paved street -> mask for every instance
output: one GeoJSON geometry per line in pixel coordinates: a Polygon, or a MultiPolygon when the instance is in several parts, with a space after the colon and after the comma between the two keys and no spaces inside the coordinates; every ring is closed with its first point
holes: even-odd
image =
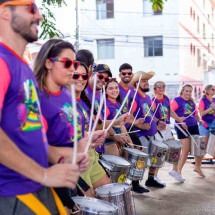
{"type": "MultiPolygon", "coordinates": [[[[183,172],[183,177],[187,180],[182,184],[178,183],[175,179],[169,176],[168,172],[171,168],[171,165],[167,163],[165,165],[159,172],[159,178],[166,181],[167,185],[165,189],[160,189],[150,188],[151,192],[146,194],[134,194],[134,197],[137,215],[180,215],[215,215],[215,165],[207,164],[202,165],[202,169],[207,177],[202,179],[197,173],[193,171],[193,164],[190,163],[194,160],[187,160],[183,172]]],[[[147,171],[144,176],[144,180],[140,183],[144,184],[147,177],[147,171]]]]}

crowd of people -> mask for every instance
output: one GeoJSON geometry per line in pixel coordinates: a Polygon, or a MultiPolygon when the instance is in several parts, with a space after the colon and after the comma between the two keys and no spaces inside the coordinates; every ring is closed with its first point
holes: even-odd
{"type": "MultiPolygon", "coordinates": [[[[207,144],[210,130],[215,128],[215,101],[213,97],[215,93],[215,85],[206,85],[198,107],[192,98],[193,86],[189,84],[183,85],[178,96],[171,101],[165,93],[166,83],[158,80],[153,86],[154,98],[149,97],[149,79],[159,75],[151,71],[147,72],[142,71],[134,72],[131,64],[123,63],[119,68],[119,77],[113,77],[111,70],[108,65],[104,64],[95,65],[93,54],[88,50],[82,49],[76,52],[72,44],[61,39],[49,39],[41,48],[34,62],[33,71],[26,62],[23,57],[26,45],[37,40],[39,24],[42,17],[34,0],[0,0],[0,133],[0,214],[30,214],[68,214],[76,208],[71,197],[76,196],[84,196],[96,198],[94,190],[101,186],[112,183],[109,175],[99,161],[99,156],[103,154],[122,155],[123,147],[135,148],[144,146],[143,151],[151,148],[154,140],[159,140],[163,138],[162,133],[166,132],[169,139],[174,139],[170,129],[170,117],[175,119],[177,138],[182,144],[179,162],[174,164],[168,174],[181,183],[185,182],[182,171],[190,150],[191,135],[203,135],[207,144]],[[95,119],[99,112],[102,97],[105,101],[95,131],[91,128],[97,123],[95,119]],[[77,150],[75,164],[72,160],[75,153],[75,143],[77,143],[77,150]],[[71,85],[75,87],[75,98],[72,97],[71,85]],[[89,149],[87,148],[90,136],[91,138],[89,149]],[[76,102],[76,108],[74,107],[73,98],[76,102]],[[77,118],[77,126],[75,122],[77,118]]],[[[158,177],[159,168],[152,161],[148,163],[148,177],[145,183],[145,187],[141,186],[139,180],[132,180],[131,184],[134,192],[141,193],[148,193],[150,187],[164,188],[167,184],[158,177]]],[[[201,177],[205,177],[201,167],[203,156],[195,156],[195,164],[194,169],[201,177]]]]}

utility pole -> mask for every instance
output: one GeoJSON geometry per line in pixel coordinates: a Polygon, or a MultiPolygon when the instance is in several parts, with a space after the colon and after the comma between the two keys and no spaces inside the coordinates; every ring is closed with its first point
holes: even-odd
{"type": "Polygon", "coordinates": [[[76,10],[75,8],[76,12],[76,25],[75,40],[75,50],[78,51],[79,49],[79,17],[78,4],[78,0],[76,0],[76,10]]]}

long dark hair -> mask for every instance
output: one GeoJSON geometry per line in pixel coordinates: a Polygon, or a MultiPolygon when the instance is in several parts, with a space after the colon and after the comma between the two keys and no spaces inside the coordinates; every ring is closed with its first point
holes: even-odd
{"type": "MultiPolygon", "coordinates": [[[[107,88],[110,83],[113,82],[117,83],[118,86],[118,83],[116,79],[115,78],[111,78],[107,83],[105,87],[105,92],[107,88]]],[[[120,92],[118,96],[117,95],[116,102],[117,100],[120,104],[121,102],[120,92]]],[[[106,98],[108,98],[108,96],[106,93],[106,98]]]]}
{"type": "Polygon", "coordinates": [[[41,88],[48,90],[47,88],[46,81],[48,70],[45,65],[47,59],[54,57],[56,57],[65,49],[71,49],[75,54],[75,52],[74,48],[72,44],[61,39],[53,39],[49,40],[43,45],[38,53],[34,63],[33,70],[35,74],[37,81],[41,88]]]}

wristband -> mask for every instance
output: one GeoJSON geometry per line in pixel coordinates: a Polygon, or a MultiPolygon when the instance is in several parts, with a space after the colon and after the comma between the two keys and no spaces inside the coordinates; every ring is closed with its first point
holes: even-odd
{"type": "Polygon", "coordinates": [[[65,159],[66,158],[62,156],[58,159],[57,163],[59,164],[64,163],[65,159]]]}

